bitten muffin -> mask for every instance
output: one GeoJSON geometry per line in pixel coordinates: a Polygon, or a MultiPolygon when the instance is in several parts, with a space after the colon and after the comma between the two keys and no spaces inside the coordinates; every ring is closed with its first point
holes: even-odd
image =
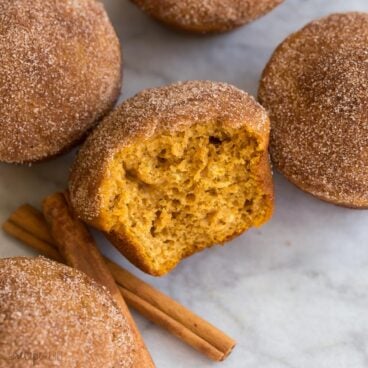
{"type": "Polygon", "coordinates": [[[216,243],[223,243],[253,226],[259,226],[270,218],[273,207],[273,189],[268,157],[269,120],[265,110],[246,93],[230,85],[206,81],[191,81],[143,91],[125,102],[102,122],[87,140],[78,155],[70,177],[70,192],[72,204],[77,214],[86,222],[104,231],[119,250],[138,267],[153,275],[162,275],[171,270],[181,259],[216,243]]]}
{"type": "Polygon", "coordinates": [[[156,19],[174,28],[186,31],[200,33],[223,32],[231,30],[250,22],[267,13],[280,4],[284,0],[186,0],[182,1],[170,0],[131,0],[145,12],[156,19]]]}
{"type": "Polygon", "coordinates": [[[120,92],[121,67],[120,44],[101,2],[92,0],[1,0],[0,6],[0,161],[11,163],[33,162],[45,159],[65,151],[81,140],[89,129],[112,108],[120,92]]]}
{"type": "Polygon", "coordinates": [[[323,200],[344,206],[361,208],[368,207],[368,96],[367,88],[368,74],[368,13],[347,13],[332,15],[312,22],[302,29],[289,37],[278,47],[264,71],[259,91],[259,100],[269,111],[271,119],[271,155],[276,168],[300,188],[323,200]]]}
{"type": "Polygon", "coordinates": [[[131,368],[136,349],[129,325],[113,301],[108,291],[81,272],[41,257],[35,258],[19,258],[0,259],[0,366],[10,368],[24,368],[37,367],[41,368],[66,367],[93,368],[131,368]]]}

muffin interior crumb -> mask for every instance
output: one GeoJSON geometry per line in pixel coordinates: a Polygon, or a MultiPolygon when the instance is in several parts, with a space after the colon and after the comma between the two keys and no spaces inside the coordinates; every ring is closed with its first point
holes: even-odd
{"type": "Polygon", "coordinates": [[[108,223],[109,231],[128,234],[129,238],[143,246],[154,268],[159,269],[167,263],[193,253],[193,249],[202,249],[214,243],[224,243],[230,234],[237,234],[252,226],[261,224],[270,210],[266,195],[257,182],[257,169],[263,153],[256,136],[247,130],[231,128],[214,123],[208,124],[195,124],[190,129],[156,136],[145,141],[139,140],[118,152],[110,163],[108,179],[102,183],[102,215],[108,223]]]}

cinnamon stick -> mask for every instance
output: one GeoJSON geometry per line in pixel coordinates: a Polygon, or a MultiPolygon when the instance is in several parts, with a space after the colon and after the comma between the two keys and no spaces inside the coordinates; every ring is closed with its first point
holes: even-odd
{"type": "Polygon", "coordinates": [[[54,243],[48,224],[47,224],[43,215],[40,211],[28,204],[24,204],[9,216],[9,221],[19,226],[34,235],[39,239],[44,241],[50,244],[54,244],[54,247],[58,248],[54,243]]]}
{"type": "MultiPolygon", "coordinates": [[[[178,329],[178,326],[185,326],[188,339],[196,349],[209,356],[216,361],[222,361],[229,355],[235,346],[236,342],[231,338],[215,327],[160,291],[134,277],[127,271],[123,269],[114,262],[107,260],[110,269],[114,277],[118,284],[122,284],[135,295],[143,295],[148,304],[155,307],[160,310],[166,315],[170,316],[172,320],[176,321],[179,325],[171,324],[171,332],[175,334],[179,338],[183,339],[183,328],[178,329]]],[[[166,329],[166,321],[161,321],[160,325],[166,329]]]]}
{"type": "Polygon", "coordinates": [[[29,246],[44,256],[61,263],[65,263],[64,259],[57,250],[52,247],[44,241],[39,239],[29,232],[20,227],[18,224],[12,222],[12,221],[8,220],[2,226],[4,231],[8,234],[19,240],[25,244],[29,246]]]}
{"type": "MultiPolygon", "coordinates": [[[[163,293],[138,278],[115,263],[105,258],[109,268],[118,284],[126,302],[148,319],[166,329],[183,341],[215,361],[221,361],[225,359],[235,346],[236,342],[221,331],[163,293]]],[[[48,226],[41,212],[28,205],[23,205],[15,211],[3,227],[6,232],[47,257],[60,261],[61,256],[55,249],[54,241],[50,235],[48,226]],[[47,241],[40,241],[41,237],[47,241]]]]}
{"type": "Polygon", "coordinates": [[[155,366],[136,325],[131,315],[116,283],[94,241],[84,224],[73,216],[62,193],[56,193],[46,198],[43,202],[43,212],[46,219],[50,226],[52,236],[56,243],[60,252],[67,263],[67,264],[84,272],[108,289],[120,310],[129,323],[137,345],[137,352],[133,367],[136,368],[149,368],[155,366]]]}

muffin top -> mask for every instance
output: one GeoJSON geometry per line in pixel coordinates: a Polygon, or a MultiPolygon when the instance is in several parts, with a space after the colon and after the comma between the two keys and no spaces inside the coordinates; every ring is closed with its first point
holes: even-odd
{"type": "Polygon", "coordinates": [[[149,14],[158,19],[174,27],[189,31],[202,33],[227,31],[240,26],[257,18],[271,10],[284,0],[184,0],[180,1],[172,0],[163,0],[159,1],[151,0],[132,0],[136,4],[149,14]]]}
{"type": "Polygon", "coordinates": [[[95,122],[111,108],[118,96],[120,89],[121,67],[120,44],[101,2],[93,0],[2,0],[0,6],[0,161],[12,163],[32,162],[48,158],[66,150],[79,141],[95,122]]]}
{"type": "Polygon", "coordinates": [[[269,126],[269,120],[266,111],[247,93],[229,84],[209,81],[185,81],[157,88],[146,89],[124,102],[104,119],[88,138],[82,147],[73,165],[69,182],[70,193],[73,206],[78,215],[85,220],[94,221],[100,214],[101,196],[99,192],[101,183],[106,175],[108,164],[120,150],[138,140],[145,140],[165,132],[171,134],[177,131],[188,129],[194,124],[204,124],[215,121],[220,125],[228,126],[235,129],[239,129],[246,126],[261,138],[263,148],[268,144],[269,126]]]}
{"type": "Polygon", "coordinates": [[[9,258],[0,260],[0,362],[5,362],[6,367],[36,367],[84,367],[88,368],[115,367],[131,367],[135,350],[131,331],[127,322],[105,289],[81,272],[39,256],[38,258],[9,258]]]}
{"type": "Polygon", "coordinates": [[[338,204],[354,207],[368,207],[368,95],[367,91],[368,71],[368,13],[347,13],[332,15],[312,22],[298,32],[290,36],[278,47],[264,71],[259,92],[260,101],[269,111],[271,119],[271,154],[275,165],[285,176],[304,190],[322,199],[338,204]]]}

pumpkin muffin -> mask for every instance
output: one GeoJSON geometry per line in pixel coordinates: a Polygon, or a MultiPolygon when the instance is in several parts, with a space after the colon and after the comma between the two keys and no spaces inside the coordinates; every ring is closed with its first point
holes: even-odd
{"type": "Polygon", "coordinates": [[[128,323],[118,309],[107,290],[81,272],[42,257],[34,258],[18,258],[0,259],[0,366],[8,368],[27,368],[36,367],[40,368],[67,367],[92,368],[131,368],[136,351],[132,333],[128,323]]]}
{"type": "Polygon", "coordinates": [[[11,163],[23,163],[43,160],[66,151],[82,139],[90,128],[112,108],[120,92],[121,67],[120,44],[101,2],[93,0],[1,0],[0,6],[0,161],[11,163]]]}
{"type": "Polygon", "coordinates": [[[323,200],[344,206],[362,208],[368,207],[368,64],[368,13],[346,13],[332,15],[312,22],[302,29],[288,37],[276,50],[264,71],[259,91],[259,99],[269,112],[271,119],[271,155],[276,168],[301,189],[323,200]]]}
{"type": "Polygon", "coordinates": [[[125,102],[104,120],[87,140],[79,153],[71,173],[70,184],[71,202],[76,212],[83,220],[105,232],[114,245],[129,259],[144,271],[154,275],[162,275],[174,268],[181,259],[212,245],[226,242],[253,226],[259,226],[270,218],[273,207],[273,189],[268,157],[269,120],[265,111],[254,99],[244,92],[227,84],[207,81],[192,81],[143,91],[125,102]]]}
{"type": "Polygon", "coordinates": [[[177,29],[191,32],[202,33],[225,32],[241,26],[254,20],[270,11],[284,0],[186,0],[182,1],[170,0],[131,0],[146,13],[165,24],[177,29]]]}

